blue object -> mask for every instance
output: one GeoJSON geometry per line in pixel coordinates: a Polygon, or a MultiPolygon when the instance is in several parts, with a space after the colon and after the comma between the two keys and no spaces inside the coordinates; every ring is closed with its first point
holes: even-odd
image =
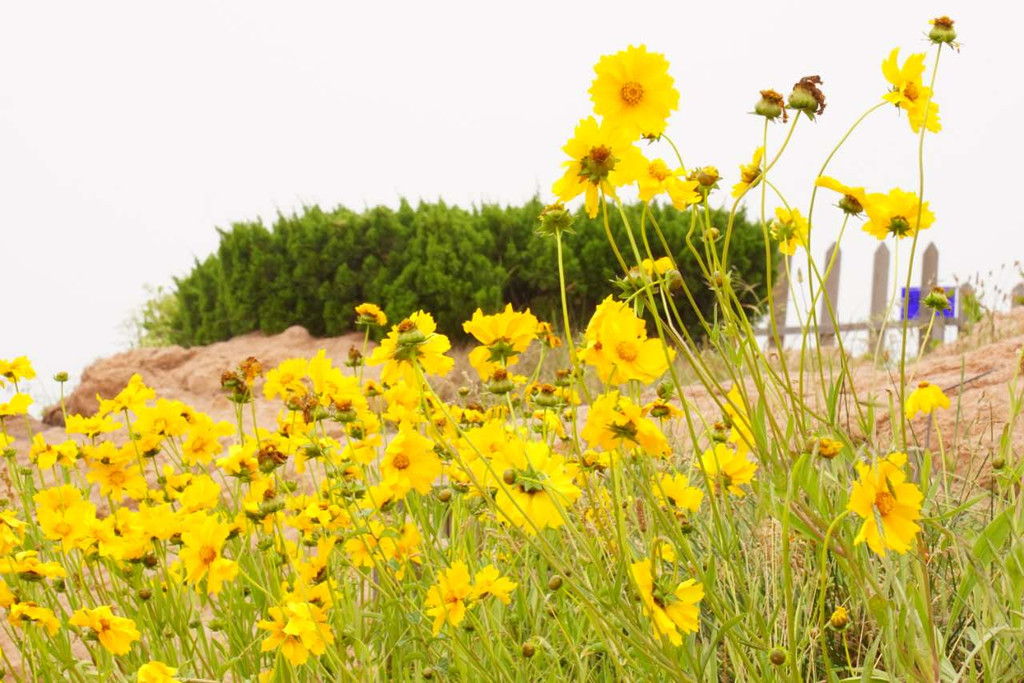
{"type": "MultiPolygon", "coordinates": [[[[913,320],[919,317],[921,303],[921,287],[909,287],[909,301],[908,303],[907,288],[901,288],[902,301],[900,309],[900,318],[902,321],[904,309],[907,314],[907,319],[913,320]]],[[[944,319],[952,319],[955,317],[956,305],[956,288],[950,287],[945,287],[947,297],[950,303],[950,307],[940,313],[944,319]]]]}

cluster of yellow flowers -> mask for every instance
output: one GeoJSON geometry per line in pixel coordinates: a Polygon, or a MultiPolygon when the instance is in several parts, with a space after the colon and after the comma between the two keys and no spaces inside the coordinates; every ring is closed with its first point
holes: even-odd
{"type": "MultiPolygon", "coordinates": [[[[65,415],[66,437],[52,443],[36,433],[19,454],[6,427],[27,414],[32,401],[19,384],[36,376],[27,357],[0,361],[0,388],[15,390],[0,407],[0,445],[10,473],[12,500],[0,509],[0,604],[22,651],[76,668],[72,639],[89,650],[95,675],[135,673],[139,681],[169,681],[179,672],[290,679],[301,666],[315,678],[359,667],[371,655],[353,633],[367,620],[378,628],[401,620],[401,636],[388,647],[417,643],[425,651],[478,627],[513,619],[524,628],[539,612],[557,613],[545,596],[560,589],[568,562],[554,550],[565,539],[595,539],[585,560],[619,575],[600,590],[612,605],[630,604],[653,643],[681,646],[702,624],[710,546],[685,540],[706,507],[732,521],[737,511],[773,508],[778,482],[762,481],[786,446],[771,448],[767,397],[754,395],[738,373],[729,390],[708,379],[709,396],[722,410],[711,422],[685,397],[675,376],[677,347],[668,341],[654,296],[665,301],[680,277],[671,256],[640,258],[626,277],[638,280],[637,291],[600,302],[578,340],[565,336],[568,358],[554,354],[564,339],[528,310],[476,311],[462,327],[477,343],[467,358],[482,385],[481,400],[442,399],[430,382],[453,371],[452,345],[428,312],[418,311],[390,327],[382,308],[369,302],[355,308],[356,323],[382,338],[370,355],[355,351],[341,368],[324,354],[286,360],[271,369],[252,357],[223,372],[221,386],[235,410],[235,423],[216,420],[179,401],[161,398],[136,374],[115,397],[100,397],[95,415],[65,415]],[[254,403],[260,398],[281,403],[275,425],[258,425],[254,403]],[[655,308],[651,332],[644,305],[655,308]],[[379,379],[367,377],[366,366],[379,368],[379,379]],[[534,584],[545,573],[546,593],[534,584]]],[[[666,120],[680,100],[664,57],[640,46],[600,59],[591,91],[596,116],[582,120],[564,149],[570,159],[553,192],[564,202],[583,194],[591,217],[621,187],[635,183],[644,203],[664,192],[679,210],[707,200],[720,178],[711,165],[691,170],[644,157],[635,143],[665,139],[666,120]]],[[[908,474],[906,453],[879,451],[851,463],[838,458],[850,440],[814,433],[805,450],[833,475],[848,469],[846,509],[863,519],[852,545],[864,543],[877,555],[908,552],[919,537],[925,495],[908,474]]],[[[935,218],[912,192],[868,193],[823,176],[816,185],[841,193],[840,208],[850,215],[868,214],[864,230],[881,238],[914,236],[935,218]]],[[[893,89],[883,98],[907,113],[913,131],[939,131],[938,108],[923,81],[923,55],[914,55],[901,67],[895,50],[882,66],[893,89]]],[[[790,111],[812,118],[825,110],[820,77],[801,78],[787,104],[775,91],[763,91],[756,112],[771,120],[790,111]]],[[[770,230],[784,254],[807,244],[810,222],[789,205],[777,209],[770,230]]],[[[902,405],[906,420],[950,406],[940,388],[923,381],[902,405]]],[[[762,182],[771,164],[759,147],[732,190],[737,201],[762,182]]],[[[593,573],[574,586],[574,610],[597,610],[580,591],[595,595],[593,573]]],[[[840,631],[850,618],[840,605],[829,622],[840,631]]],[[[557,207],[541,220],[566,220],[557,207]]]]}

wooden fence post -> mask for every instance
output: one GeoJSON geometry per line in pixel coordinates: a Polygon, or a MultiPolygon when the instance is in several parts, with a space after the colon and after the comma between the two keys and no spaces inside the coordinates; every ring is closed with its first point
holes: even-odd
{"type": "MultiPolygon", "coordinates": [[[[938,276],[938,250],[934,243],[930,243],[923,252],[922,263],[922,270],[917,321],[919,330],[918,345],[919,350],[925,340],[924,336],[931,318],[931,310],[923,304],[925,299],[933,287],[937,286],[938,276]]],[[[931,334],[932,339],[944,340],[945,317],[940,313],[936,315],[931,334]]]]}
{"type": "Polygon", "coordinates": [[[1019,307],[1024,306],[1024,282],[1018,284],[1012,289],[1010,297],[1010,303],[1011,307],[1019,307]]]}
{"type": "Polygon", "coordinates": [[[819,336],[821,345],[831,345],[836,343],[836,337],[839,332],[835,327],[829,314],[829,303],[837,323],[839,319],[839,312],[838,305],[841,256],[837,243],[833,243],[826,252],[825,261],[826,269],[835,254],[835,262],[826,280],[824,295],[828,298],[823,300],[820,307],[819,322],[819,336]]]}
{"type": "MultiPolygon", "coordinates": [[[[786,334],[785,330],[786,326],[789,291],[788,273],[792,260],[792,256],[783,256],[783,268],[777,279],[772,293],[774,313],[774,323],[778,331],[780,345],[784,346],[786,334]]],[[[769,325],[768,334],[768,348],[775,348],[775,338],[769,325]]]]}
{"type": "Polygon", "coordinates": [[[885,322],[887,303],[890,262],[890,251],[883,241],[875,251],[873,263],[870,316],[868,322],[870,346],[874,346],[877,342],[877,337],[885,322]]]}

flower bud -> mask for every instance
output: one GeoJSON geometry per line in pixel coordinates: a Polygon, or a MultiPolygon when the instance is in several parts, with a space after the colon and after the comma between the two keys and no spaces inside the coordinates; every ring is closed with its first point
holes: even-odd
{"type": "Polygon", "coordinates": [[[933,43],[940,44],[944,43],[948,44],[953,42],[957,36],[954,26],[955,21],[947,16],[941,16],[930,21],[932,28],[929,33],[929,38],[933,43]]]}
{"type": "Polygon", "coordinates": [[[522,653],[523,657],[528,658],[532,658],[536,652],[535,646],[529,641],[528,641],[523,644],[522,649],[522,653]]]}
{"type": "Polygon", "coordinates": [[[422,677],[427,680],[431,680],[435,674],[433,667],[427,667],[422,670],[422,677]]]}
{"type": "Polygon", "coordinates": [[[411,320],[407,319],[401,322],[397,327],[398,334],[397,337],[397,343],[401,346],[414,346],[426,341],[426,336],[411,320]]]}
{"type": "Polygon", "coordinates": [[[659,398],[666,401],[672,398],[675,392],[673,386],[670,382],[666,381],[659,384],[656,391],[659,398]]]}
{"type": "Polygon", "coordinates": [[[787,662],[787,652],[781,648],[777,647],[772,649],[769,655],[769,658],[772,664],[776,666],[781,666],[787,662]]]}
{"type": "Polygon", "coordinates": [[[453,496],[453,492],[451,488],[445,487],[440,490],[437,495],[439,502],[446,503],[450,502],[453,496]]]}
{"type": "Polygon", "coordinates": [[[459,396],[464,398],[469,395],[470,391],[469,387],[464,386],[462,386],[458,388],[458,392],[459,396]]]}
{"type": "Polygon", "coordinates": [[[573,216],[560,202],[546,206],[539,215],[540,227],[537,233],[543,236],[553,236],[563,232],[567,232],[572,233],[573,216]]]}
{"type": "Polygon", "coordinates": [[[152,596],[152,592],[149,588],[144,588],[139,591],[138,595],[140,599],[144,601],[148,601],[152,596]]]}
{"type": "Polygon", "coordinates": [[[788,102],[789,108],[804,112],[812,121],[814,116],[822,114],[825,108],[825,97],[822,91],[817,87],[824,82],[818,75],[804,77],[796,83],[789,97],[788,102]]]}
{"type": "Polygon", "coordinates": [[[502,477],[503,482],[507,485],[511,486],[515,484],[517,480],[517,473],[514,469],[510,468],[504,471],[502,477]]]}
{"type": "Polygon", "coordinates": [[[1002,470],[1006,464],[1006,460],[1002,456],[998,456],[993,459],[992,464],[993,469],[998,470],[1002,470]]]}
{"type": "Polygon", "coordinates": [[[706,189],[710,189],[714,187],[720,178],[717,168],[713,166],[706,166],[698,170],[695,178],[702,187],[706,189]]]}
{"type": "Polygon", "coordinates": [[[944,288],[936,286],[932,288],[925,298],[924,301],[925,306],[937,312],[948,310],[951,306],[948,296],[944,288]]]}
{"type": "Polygon", "coordinates": [[[769,89],[760,91],[761,98],[755,105],[755,114],[762,116],[772,121],[782,115],[784,122],[787,118],[783,96],[774,90],[769,89]]]}
{"type": "Polygon", "coordinates": [[[53,377],[54,380],[60,383],[67,382],[69,377],[68,372],[61,371],[56,373],[53,377]]]}
{"type": "Polygon", "coordinates": [[[560,589],[563,584],[563,578],[557,574],[550,577],[547,585],[550,591],[556,591],[560,589]]]}
{"type": "Polygon", "coordinates": [[[849,623],[849,616],[847,611],[843,606],[839,606],[833,612],[829,620],[829,625],[834,629],[840,631],[845,630],[849,623]]]}

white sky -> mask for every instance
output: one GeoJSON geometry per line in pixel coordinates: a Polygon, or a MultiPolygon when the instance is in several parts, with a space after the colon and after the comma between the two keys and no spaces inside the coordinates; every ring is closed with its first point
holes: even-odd
{"type": "MultiPolygon", "coordinates": [[[[927,236],[938,241],[942,279],[1011,265],[1024,252],[1019,208],[1024,96],[1018,82],[1018,39],[1024,12],[1018,4],[905,2],[607,3],[591,2],[441,3],[132,2],[7,2],[0,10],[0,359],[29,353],[41,375],[32,390],[41,402],[54,397],[48,377],[61,368],[77,373],[90,361],[127,345],[121,324],[146,297],[144,284],[165,284],[217,247],[216,226],[295,210],[306,203],[356,208],[422,198],[464,205],[486,201],[521,203],[539,190],[545,199],[563,158],[560,148],[578,119],[591,113],[587,92],[598,56],[636,43],[667,54],[682,101],[668,128],[689,165],[716,164],[730,186],[760,140],[761,119],[748,115],[760,89],[772,87],[786,94],[799,76],[821,74],[829,108],[816,124],[802,123],[773,177],[789,198],[805,209],[815,171],[842,132],[886,90],[879,66],[892,47],[924,52],[928,18],[950,11],[956,20],[963,52],[943,54],[936,91],[945,131],[926,142],[926,195],[939,219],[927,236]]],[[[838,178],[882,191],[896,185],[916,190],[916,141],[905,120],[888,108],[873,115],[838,156],[831,170],[838,178]]],[[[861,318],[867,310],[870,255],[877,242],[854,229],[844,241],[842,319],[861,318]]],[[[816,213],[815,242],[823,250],[838,229],[839,213],[824,203],[816,213]]],[[[784,129],[770,132],[777,146],[784,129]]]]}

